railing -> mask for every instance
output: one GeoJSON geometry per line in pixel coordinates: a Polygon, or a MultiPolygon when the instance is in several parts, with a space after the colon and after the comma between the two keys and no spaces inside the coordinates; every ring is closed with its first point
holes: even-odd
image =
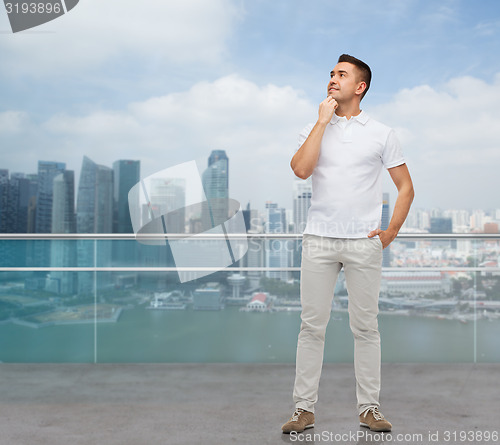
{"type": "MultiPolygon", "coordinates": [[[[149,267],[99,266],[95,265],[88,267],[79,266],[75,267],[41,267],[37,266],[15,267],[0,267],[0,272],[19,271],[35,271],[46,272],[55,271],[82,272],[87,271],[110,272],[143,272],[204,271],[208,272],[219,271],[220,267],[149,267]]],[[[137,240],[137,236],[133,234],[83,234],[74,233],[70,234],[0,234],[0,240],[8,240],[12,241],[19,240],[60,240],[115,241],[137,240]]],[[[500,240],[500,234],[470,233],[437,234],[419,233],[405,233],[398,235],[394,242],[401,241],[446,240],[468,240],[479,241],[500,240]]],[[[264,240],[298,240],[302,239],[302,234],[260,233],[232,234],[197,234],[195,240],[219,240],[226,239],[239,240],[243,239],[264,240]]],[[[500,267],[471,266],[461,267],[383,267],[383,271],[423,271],[464,272],[500,272],[500,267]]],[[[271,267],[267,266],[253,267],[231,266],[230,270],[234,272],[253,272],[274,271],[295,272],[300,271],[300,267],[271,267]]],[[[185,234],[163,234],[145,234],[139,236],[141,240],[188,240],[192,239],[185,234]]]]}
{"type": "MultiPolygon", "coordinates": [[[[295,340],[300,320],[298,311],[275,312],[266,319],[266,314],[249,314],[231,306],[217,313],[191,310],[192,300],[185,311],[146,311],[153,300],[154,286],[148,288],[146,282],[150,277],[155,284],[167,283],[166,291],[179,287],[192,293],[198,283],[176,284],[166,272],[218,272],[222,283],[233,273],[242,273],[258,282],[263,273],[280,272],[299,278],[300,267],[245,266],[243,261],[225,268],[195,266],[187,267],[151,265],[145,266],[136,258],[135,263],[104,263],[98,256],[107,249],[107,258],[111,258],[109,248],[112,243],[139,246],[135,234],[0,234],[2,246],[13,244],[39,245],[42,250],[47,246],[67,241],[75,247],[80,242],[88,247],[82,257],[86,262],[52,266],[50,257],[43,263],[9,264],[6,255],[0,263],[1,280],[0,302],[15,301],[24,311],[0,318],[0,361],[67,361],[71,362],[162,361],[271,361],[292,362],[295,354],[295,340]],[[66,279],[72,272],[88,284],[87,293],[59,296],[44,289],[37,293],[26,286],[33,276],[48,282],[66,279]],[[144,282],[134,282],[130,294],[109,288],[117,276],[121,280],[143,278],[144,282]],[[46,313],[31,315],[30,299],[45,304],[46,313]],[[75,311],[75,321],[67,322],[64,312],[75,311]],[[50,321],[52,311],[62,315],[56,322],[50,321]],[[37,350],[43,344],[48,345],[43,354],[37,350]],[[236,324],[243,334],[239,335],[233,330],[236,324]],[[208,352],[204,343],[215,345],[208,352]],[[99,287],[100,277],[107,285],[99,287]],[[78,319],[82,310],[88,311],[78,319]],[[285,336],[289,341],[280,344],[285,336]],[[255,332],[256,321],[260,328],[255,332]],[[142,339],[137,346],[137,337],[142,339]],[[157,339],[166,339],[164,344],[157,339]]],[[[385,360],[500,362],[500,353],[495,339],[500,335],[500,310],[488,308],[487,314],[478,300],[478,284],[481,277],[500,280],[500,267],[479,264],[482,253],[500,253],[500,234],[399,234],[391,246],[396,252],[405,248],[397,243],[433,241],[441,245],[443,241],[470,241],[470,261],[459,266],[441,266],[383,267],[383,272],[443,272],[442,277],[449,277],[449,273],[465,272],[470,286],[468,300],[457,300],[463,307],[452,314],[416,311],[408,316],[398,315],[399,311],[381,310],[381,327],[394,330],[384,335],[385,360]]],[[[139,235],[142,240],[246,240],[265,250],[273,239],[290,243],[296,253],[302,234],[247,233],[243,234],[197,234],[195,238],[185,234],[155,234],[139,235]]],[[[337,307],[337,315],[332,315],[337,344],[347,345],[340,351],[326,352],[326,360],[351,361],[347,307],[337,307]]],[[[298,293],[286,301],[275,300],[282,308],[297,309],[298,293]]]]}

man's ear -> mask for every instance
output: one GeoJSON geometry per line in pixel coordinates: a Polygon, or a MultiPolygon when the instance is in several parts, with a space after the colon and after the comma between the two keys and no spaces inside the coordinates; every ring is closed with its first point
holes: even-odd
{"type": "Polygon", "coordinates": [[[366,89],[367,84],[366,83],[365,81],[361,81],[358,85],[358,86],[355,93],[358,95],[364,94],[363,93],[366,89]]]}

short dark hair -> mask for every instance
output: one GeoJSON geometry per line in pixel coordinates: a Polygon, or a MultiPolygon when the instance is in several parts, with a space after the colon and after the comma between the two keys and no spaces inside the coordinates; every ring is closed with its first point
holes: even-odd
{"type": "Polygon", "coordinates": [[[345,62],[353,64],[357,67],[360,74],[360,80],[366,82],[366,88],[362,94],[361,100],[367,92],[370,86],[371,80],[372,75],[370,67],[364,62],[350,55],[346,54],[342,54],[338,59],[338,63],[345,62]]]}

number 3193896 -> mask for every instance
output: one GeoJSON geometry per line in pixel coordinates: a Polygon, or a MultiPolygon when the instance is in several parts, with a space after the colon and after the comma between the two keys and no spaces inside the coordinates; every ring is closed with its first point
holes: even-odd
{"type": "Polygon", "coordinates": [[[5,4],[8,14],[14,13],[17,14],[21,13],[26,14],[43,14],[45,13],[50,14],[54,13],[57,14],[62,12],[62,7],[60,3],[56,3],[30,2],[24,3],[7,3],[5,4]]]}

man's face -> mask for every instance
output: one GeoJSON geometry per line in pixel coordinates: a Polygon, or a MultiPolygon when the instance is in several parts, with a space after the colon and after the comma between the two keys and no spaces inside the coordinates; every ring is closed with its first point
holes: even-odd
{"type": "Polygon", "coordinates": [[[330,73],[331,77],[327,89],[327,95],[333,97],[337,102],[350,101],[356,96],[356,92],[361,82],[359,80],[356,66],[347,62],[339,62],[330,73]]]}

